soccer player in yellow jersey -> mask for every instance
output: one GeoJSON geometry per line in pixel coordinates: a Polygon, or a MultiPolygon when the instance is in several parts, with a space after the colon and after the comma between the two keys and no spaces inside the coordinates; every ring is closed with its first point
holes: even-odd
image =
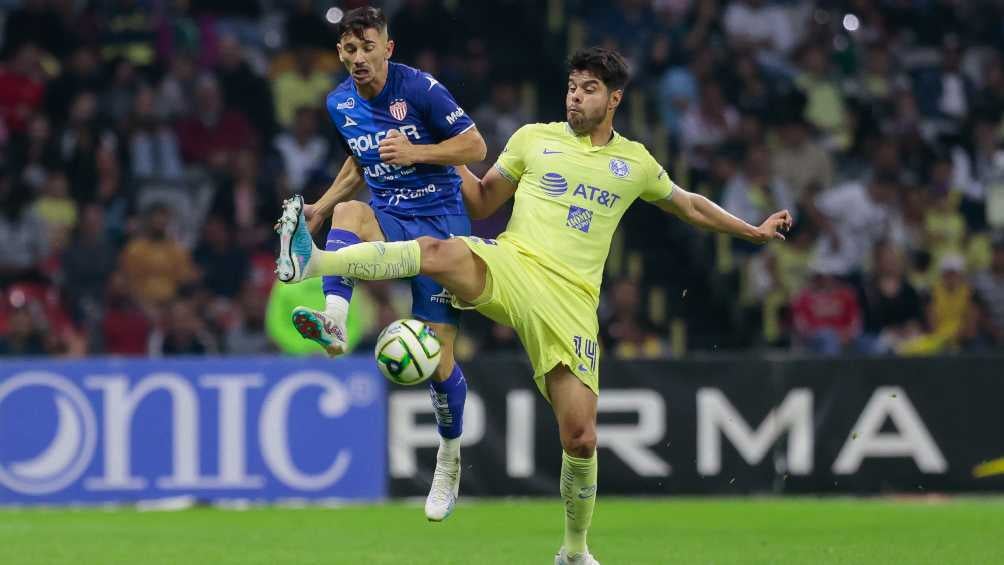
{"type": "Polygon", "coordinates": [[[508,228],[495,241],[466,236],[442,240],[425,237],[413,241],[356,244],[331,253],[315,249],[304,226],[301,198],[286,201],[280,225],[282,243],[277,269],[291,274],[293,280],[324,275],[351,276],[369,280],[429,275],[452,293],[456,308],[473,308],[497,322],[515,328],[531,360],[537,387],[553,406],[563,450],[560,490],[565,506],[565,536],[555,564],[597,564],[585,545],[596,496],[596,419],[599,359],[597,310],[602,272],[614,231],[627,208],[639,197],[698,227],[726,233],[757,243],[783,238],[793,219],[787,210],[775,213],[757,227],[738,219],[704,197],[680,189],[643,146],[618,135],[611,127],[628,79],[628,68],[619,53],[601,48],[587,48],[571,56],[566,99],[567,122],[525,125],[513,135],[494,167],[481,180],[462,167],[464,198],[474,218],[489,216],[511,197],[516,197],[508,228]]]}

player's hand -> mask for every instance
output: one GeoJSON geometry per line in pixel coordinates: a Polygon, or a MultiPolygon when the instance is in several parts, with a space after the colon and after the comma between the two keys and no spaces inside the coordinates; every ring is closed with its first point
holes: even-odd
{"type": "Polygon", "coordinates": [[[753,243],[764,244],[774,239],[783,241],[786,239],[784,233],[788,231],[791,227],[793,222],[793,218],[788,210],[783,210],[773,214],[769,217],[757,228],[755,237],[753,239],[753,243]]]}
{"type": "Polygon", "coordinates": [[[385,163],[402,166],[412,166],[416,161],[416,146],[409,141],[407,137],[397,130],[390,130],[385,138],[379,142],[379,152],[381,160],[385,163]]]}

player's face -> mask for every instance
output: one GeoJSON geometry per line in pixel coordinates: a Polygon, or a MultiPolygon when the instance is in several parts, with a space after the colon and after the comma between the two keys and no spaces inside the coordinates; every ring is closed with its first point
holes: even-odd
{"type": "Polygon", "coordinates": [[[621,90],[612,91],[597,77],[589,71],[581,71],[577,70],[570,72],[566,97],[566,112],[567,120],[572,130],[579,134],[583,134],[593,130],[619,105],[622,94],[621,90]]]}
{"type": "Polygon", "coordinates": [[[364,31],[362,39],[351,33],[347,33],[342,36],[337,46],[340,58],[358,86],[366,85],[378,78],[385,78],[387,73],[387,63],[393,52],[394,42],[388,39],[385,33],[380,32],[374,28],[369,28],[364,31]]]}

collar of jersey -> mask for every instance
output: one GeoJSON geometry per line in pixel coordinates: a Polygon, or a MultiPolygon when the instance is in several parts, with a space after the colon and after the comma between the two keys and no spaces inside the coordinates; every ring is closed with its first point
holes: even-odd
{"type": "Polygon", "coordinates": [[[390,87],[393,75],[393,63],[388,63],[388,75],[384,85],[378,94],[374,97],[370,99],[365,99],[359,92],[357,86],[354,81],[351,80],[351,75],[349,78],[352,88],[353,93],[362,101],[368,104],[373,104],[380,101],[382,98],[386,97],[388,92],[390,92],[390,87]]]}
{"type": "Polygon", "coordinates": [[[573,137],[573,138],[588,151],[595,152],[611,147],[621,139],[620,134],[613,130],[613,136],[607,144],[597,146],[592,144],[591,137],[588,135],[579,135],[575,133],[567,122],[565,122],[565,133],[573,137]]]}

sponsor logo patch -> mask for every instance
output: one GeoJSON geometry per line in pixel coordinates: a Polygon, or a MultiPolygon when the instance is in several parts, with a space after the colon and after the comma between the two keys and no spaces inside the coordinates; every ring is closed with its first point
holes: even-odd
{"type": "Polygon", "coordinates": [[[567,217],[566,226],[576,229],[585,233],[588,233],[590,227],[591,219],[593,214],[591,210],[585,208],[581,208],[577,206],[571,205],[567,217]]]}

